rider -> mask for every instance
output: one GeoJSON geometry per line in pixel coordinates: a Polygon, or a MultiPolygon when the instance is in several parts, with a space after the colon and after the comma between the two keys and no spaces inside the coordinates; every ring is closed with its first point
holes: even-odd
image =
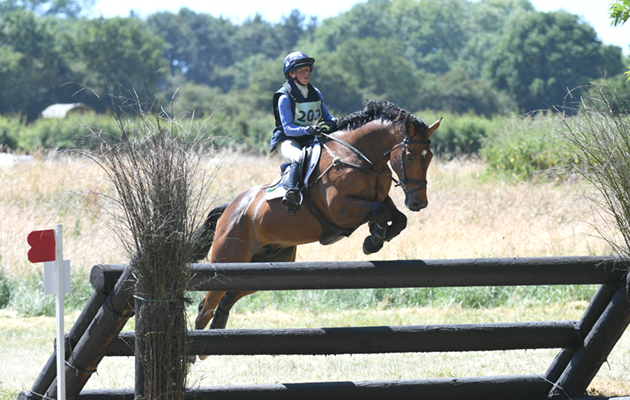
{"type": "Polygon", "coordinates": [[[287,81],[273,96],[273,107],[276,126],[269,146],[272,152],[277,146],[282,156],[290,162],[289,181],[285,186],[287,190],[282,202],[290,216],[301,208],[302,198],[300,187],[299,160],[304,146],[308,145],[314,138],[322,133],[330,132],[336,129],[336,120],[329,112],[324,102],[321,92],[310,83],[312,70],[315,60],[300,52],[292,52],[285,58],[283,66],[284,75],[287,81]]]}

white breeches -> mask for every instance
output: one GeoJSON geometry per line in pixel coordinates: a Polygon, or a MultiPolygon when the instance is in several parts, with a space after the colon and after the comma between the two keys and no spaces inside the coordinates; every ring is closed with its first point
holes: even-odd
{"type": "Polygon", "coordinates": [[[288,161],[299,161],[302,153],[302,149],[296,140],[290,139],[281,142],[279,148],[280,154],[288,161]]]}

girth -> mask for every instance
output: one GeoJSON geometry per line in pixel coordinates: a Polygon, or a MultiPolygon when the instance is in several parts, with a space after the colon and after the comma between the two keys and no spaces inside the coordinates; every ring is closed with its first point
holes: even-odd
{"type": "Polygon", "coordinates": [[[346,229],[338,227],[338,226],[330,222],[321,212],[316,205],[309,192],[308,187],[302,191],[304,202],[311,213],[317,220],[322,228],[323,231],[319,241],[322,245],[329,245],[335,243],[345,237],[349,237],[357,228],[346,229]]]}

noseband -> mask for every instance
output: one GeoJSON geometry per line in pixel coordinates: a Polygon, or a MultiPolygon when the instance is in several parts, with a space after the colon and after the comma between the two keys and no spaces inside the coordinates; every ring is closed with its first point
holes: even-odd
{"type": "Polygon", "coordinates": [[[392,178],[396,185],[401,187],[406,195],[409,195],[419,190],[426,189],[427,187],[427,180],[421,180],[411,179],[406,176],[405,163],[404,161],[408,143],[421,146],[430,146],[431,142],[430,140],[420,141],[409,139],[408,135],[406,135],[402,142],[396,145],[391,149],[385,152],[382,156],[388,157],[392,152],[401,147],[402,147],[402,151],[400,159],[401,179],[398,181],[392,178]],[[409,183],[416,185],[415,189],[409,191],[408,184],[409,183]]]}

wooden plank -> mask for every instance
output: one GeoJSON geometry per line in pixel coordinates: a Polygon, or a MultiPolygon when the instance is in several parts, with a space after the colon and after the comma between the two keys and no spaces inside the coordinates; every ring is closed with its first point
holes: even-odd
{"type": "MultiPolygon", "coordinates": [[[[264,355],[298,354],[305,355],[355,354],[395,353],[410,352],[489,351],[519,349],[528,349],[577,347],[582,343],[576,321],[562,321],[558,322],[543,322],[480,324],[394,326],[339,328],[294,329],[244,329],[238,330],[226,329],[189,331],[189,343],[190,355],[264,355]]],[[[133,356],[134,332],[123,332],[109,347],[106,355],[117,356],[133,356]]]]}
{"type": "MultiPolygon", "coordinates": [[[[450,399],[454,400],[475,398],[487,400],[504,400],[508,398],[515,400],[545,400],[551,384],[538,375],[521,375],[523,376],[495,377],[447,378],[417,380],[304,383],[202,387],[191,389],[187,392],[186,400],[219,400],[236,399],[261,400],[309,400],[313,399],[340,400],[356,399],[387,400],[395,399],[400,400],[410,399],[437,400],[450,399]]],[[[130,389],[114,389],[106,391],[83,391],[77,400],[132,400],[130,389]]]]}
{"type": "MultiPolygon", "coordinates": [[[[436,260],[401,260],[379,261],[274,263],[250,263],[234,264],[226,263],[204,264],[191,264],[191,279],[188,290],[204,291],[211,290],[282,290],[429,287],[503,286],[530,285],[596,284],[617,283],[624,273],[619,267],[620,260],[615,257],[589,256],[585,257],[548,257],[436,260]]],[[[103,267],[100,273],[116,276],[122,269],[117,266],[103,267]]],[[[108,277],[101,280],[106,281],[116,280],[108,277]]]]}

